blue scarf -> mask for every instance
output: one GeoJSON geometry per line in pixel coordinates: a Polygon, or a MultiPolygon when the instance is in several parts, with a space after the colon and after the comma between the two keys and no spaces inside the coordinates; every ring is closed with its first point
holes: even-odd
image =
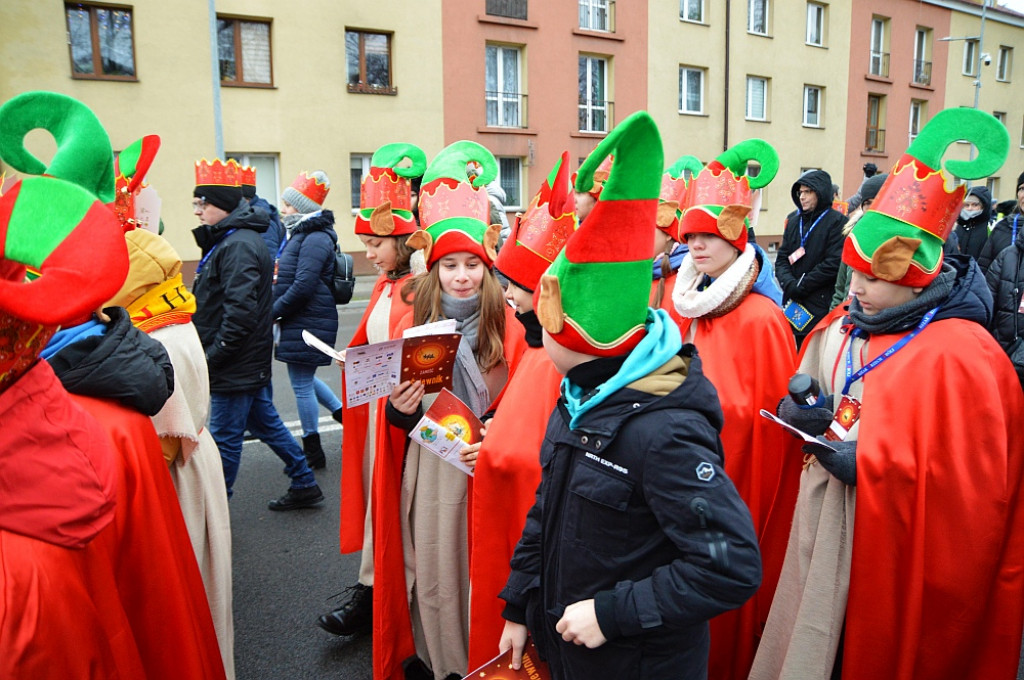
{"type": "Polygon", "coordinates": [[[94,318],[84,323],[57,331],[52,337],[40,354],[41,359],[47,360],[64,348],[88,337],[104,335],[107,329],[106,325],[94,318]]]}

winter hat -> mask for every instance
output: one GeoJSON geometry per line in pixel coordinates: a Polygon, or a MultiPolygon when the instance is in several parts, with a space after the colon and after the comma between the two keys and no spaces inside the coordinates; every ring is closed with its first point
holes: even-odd
{"type": "Polygon", "coordinates": [[[116,197],[112,207],[124,231],[136,229],[135,198],[143,186],[144,179],[160,146],[160,137],[156,135],[148,135],[134,142],[118,154],[114,164],[116,197]]]}
{"type": "Polygon", "coordinates": [[[250,199],[254,198],[256,194],[256,168],[252,166],[239,166],[239,182],[243,198],[250,199]]]}
{"type": "Polygon", "coordinates": [[[321,210],[330,188],[329,177],[322,170],[316,170],[310,173],[306,171],[301,172],[289,187],[285,188],[281,196],[282,200],[286,202],[302,214],[309,214],[321,210]]]}
{"type": "Polygon", "coordinates": [[[578,170],[575,188],[580,193],[592,189],[595,170],[604,159],[614,152],[616,161],[604,185],[600,198],[585,222],[569,238],[565,247],[542,277],[534,300],[539,320],[552,339],[570,350],[597,356],[617,356],[629,353],[644,338],[650,292],[654,234],[650,225],[655,222],[663,163],[663,148],[656,125],[648,112],[640,111],[629,116],[604,139],[578,170]]]}
{"type": "Polygon", "coordinates": [[[361,186],[359,212],[356,218],[355,231],[356,235],[397,236],[410,234],[418,228],[411,210],[412,180],[422,176],[427,166],[425,153],[416,145],[404,143],[394,143],[382,146],[372,155],[370,172],[363,180],[361,186]],[[411,162],[410,167],[399,167],[399,163],[408,158],[411,162]]]}
{"type": "Polygon", "coordinates": [[[1016,185],[1015,190],[1019,191],[1022,186],[1024,186],[1024,172],[1022,172],[1018,177],[1016,185]]]}
{"type": "Polygon", "coordinates": [[[697,157],[690,155],[683,155],[672,166],[665,171],[662,179],[656,223],[656,227],[675,239],[678,226],[678,221],[686,207],[683,203],[687,184],[704,167],[697,157]]]}
{"type": "Polygon", "coordinates": [[[686,210],[680,219],[677,240],[682,242],[689,233],[706,233],[721,237],[741,252],[745,249],[747,242],[748,215],[752,207],[753,196],[752,191],[764,187],[772,181],[778,172],[779,158],[774,148],[764,140],[753,138],[741,142],[720,155],[688,183],[685,198],[686,210]],[[760,171],[756,177],[746,176],[746,169],[750,160],[760,163],[760,171]]]}
{"type": "Polygon", "coordinates": [[[888,173],[878,173],[867,179],[862,184],[860,190],[860,194],[862,202],[869,200],[874,200],[885,181],[888,177],[888,173]]]}
{"type": "Polygon", "coordinates": [[[0,199],[0,263],[4,272],[0,279],[0,313],[43,325],[71,324],[92,313],[118,289],[126,276],[128,263],[123,233],[117,218],[107,205],[115,199],[114,163],[109,137],[92,111],[79,101],[58,93],[35,91],[16,96],[0,107],[0,159],[21,173],[33,175],[16,182],[0,199]],[[57,143],[57,151],[48,167],[24,148],[25,135],[38,127],[50,131],[57,143]],[[25,273],[28,266],[40,274],[27,283],[25,273]]]}
{"type": "Polygon", "coordinates": [[[209,163],[205,158],[195,163],[195,172],[196,184],[193,195],[227,212],[232,212],[237,208],[242,198],[241,189],[239,185],[240,170],[236,161],[230,159],[225,163],[219,159],[209,163]]]}
{"type": "Polygon", "coordinates": [[[456,252],[470,252],[480,256],[489,267],[494,261],[501,227],[489,224],[490,204],[485,186],[497,177],[497,162],[489,150],[474,142],[463,140],[454,143],[442,150],[429,165],[423,176],[418,206],[421,228],[412,234],[406,243],[413,248],[423,250],[427,268],[445,255],[456,252]],[[470,180],[466,169],[472,161],[478,163],[483,171],[470,180]]]}
{"type": "Polygon", "coordinates": [[[129,272],[121,288],[110,299],[110,306],[126,307],[155,285],[162,283],[180,273],[182,265],[181,258],[171,244],[163,237],[144,230],[134,230],[125,234],[129,260],[129,272]]]}
{"type": "Polygon", "coordinates": [[[855,225],[845,243],[842,258],[850,267],[867,275],[900,285],[912,287],[927,286],[941,270],[943,245],[954,225],[966,192],[964,186],[946,187],[950,175],[966,179],[976,179],[988,176],[1002,165],[1007,157],[1010,140],[1005,127],[990,114],[974,109],[959,108],[940,111],[925,126],[890,173],[867,212],[855,225]],[[970,161],[948,160],[942,170],[942,156],[948,146],[963,138],[971,142],[978,148],[978,158],[970,161]]]}
{"type": "Polygon", "coordinates": [[[495,266],[502,274],[522,289],[532,292],[536,290],[541,277],[564,246],[567,240],[578,227],[575,213],[574,194],[569,181],[569,155],[566,150],[562,155],[531,202],[525,213],[517,216],[509,238],[499,252],[495,266]]]}

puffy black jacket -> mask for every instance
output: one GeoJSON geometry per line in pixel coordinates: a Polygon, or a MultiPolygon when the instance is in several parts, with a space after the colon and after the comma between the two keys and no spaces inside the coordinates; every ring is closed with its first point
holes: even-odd
{"type": "Polygon", "coordinates": [[[260,196],[255,196],[248,201],[254,209],[267,213],[269,221],[267,230],[263,234],[263,238],[272,259],[276,258],[281,245],[284,241],[286,232],[285,228],[281,221],[277,208],[260,196]]]}
{"type": "Polygon", "coordinates": [[[761,576],[760,556],[750,514],[724,470],[719,432],[724,421],[715,389],[704,376],[693,345],[685,345],[679,355],[689,366],[683,383],[664,396],[623,387],[584,415],[578,428],[570,431],[563,399],[550,418],[541,452],[542,480],[512,561],[512,573],[501,596],[507,603],[505,618],[527,624],[543,657],[552,665],[555,677],[577,680],[600,678],[644,680],[706,678],[709,637],[707,620],[746,601],[759,587],[761,576]],[[599,625],[609,642],[594,650],[563,641],[554,628],[567,605],[594,597],[599,625]]]}
{"type": "Polygon", "coordinates": [[[269,384],[271,377],[272,347],[272,260],[261,234],[267,230],[268,215],[243,203],[217,225],[201,225],[191,232],[202,251],[204,260],[193,282],[193,290],[197,303],[197,310],[192,319],[204,347],[210,375],[211,392],[251,392],[269,384]]]}
{"type": "Polygon", "coordinates": [[[335,344],[338,327],[337,308],[329,286],[334,271],[335,259],[334,251],[337,240],[332,211],[326,210],[311,215],[296,224],[277,264],[277,277],[274,287],[273,318],[280,321],[280,337],[276,352],[276,359],[288,363],[327,365],[331,363],[330,357],[306,345],[301,336],[302,329],[308,330],[321,340],[331,346],[335,344]]]}
{"type": "Polygon", "coordinates": [[[1004,349],[1008,349],[1015,339],[1014,325],[1016,321],[1018,331],[1024,336],[1024,314],[1019,314],[1024,284],[1024,228],[1013,245],[1002,250],[996,257],[986,272],[986,280],[993,298],[994,312],[989,328],[995,338],[1004,349]]]}
{"type": "Polygon", "coordinates": [[[1018,234],[1024,230],[1024,218],[1019,211],[1015,211],[998,222],[993,228],[977,259],[979,265],[983,271],[987,271],[1000,252],[1014,243],[1014,231],[1018,234]]]}
{"type": "Polygon", "coordinates": [[[832,208],[832,183],[830,175],[826,171],[816,170],[805,173],[791,187],[791,196],[798,209],[787,217],[783,238],[775,263],[775,274],[784,293],[784,304],[793,300],[805,307],[814,317],[799,336],[806,335],[829,310],[841,259],[844,239],[843,228],[847,220],[845,216],[832,208]],[[800,210],[798,189],[801,185],[811,187],[817,195],[817,206],[807,213],[800,210]],[[796,262],[790,263],[789,257],[801,248],[801,220],[806,240],[803,245],[804,253],[796,262]]]}
{"type": "Polygon", "coordinates": [[[73,394],[115,400],[127,407],[148,416],[158,413],[174,390],[174,373],[170,359],[162,344],[134,327],[126,310],[119,307],[111,307],[103,310],[111,319],[104,334],[85,338],[63,348],[47,360],[66,390],[73,394]]]}
{"type": "Polygon", "coordinates": [[[967,195],[977,197],[982,205],[982,212],[977,216],[968,220],[958,217],[956,222],[955,231],[958,241],[958,252],[975,258],[979,257],[989,237],[988,227],[991,216],[991,194],[985,186],[977,186],[970,189],[967,195]]]}

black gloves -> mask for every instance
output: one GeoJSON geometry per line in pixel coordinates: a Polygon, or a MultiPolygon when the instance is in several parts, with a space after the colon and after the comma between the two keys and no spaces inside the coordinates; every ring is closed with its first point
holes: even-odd
{"type": "Polygon", "coordinates": [[[788,395],[779,401],[775,414],[784,421],[813,436],[818,436],[824,433],[828,428],[833,419],[833,395],[825,396],[821,407],[800,406],[788,395]]]}
{"type": "Polygon", "coordinates": [[[846,485],[856,486],[856,441],[827,441],[822,436],[817,437],[822,444],[807,443],[802,447],[803,453],[814,455],[822,466],[831,474],[846,485]]]}

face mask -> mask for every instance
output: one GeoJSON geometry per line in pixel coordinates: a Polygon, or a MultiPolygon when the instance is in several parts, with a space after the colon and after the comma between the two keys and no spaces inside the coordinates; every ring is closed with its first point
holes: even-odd
{"type": "Polygon", "coordinates": [[[975,210],[970,210],[966,208],[961,209],[960,217],[964,220],[969,220],[981,215],[982,211],[981,209],[975,210]]]}

